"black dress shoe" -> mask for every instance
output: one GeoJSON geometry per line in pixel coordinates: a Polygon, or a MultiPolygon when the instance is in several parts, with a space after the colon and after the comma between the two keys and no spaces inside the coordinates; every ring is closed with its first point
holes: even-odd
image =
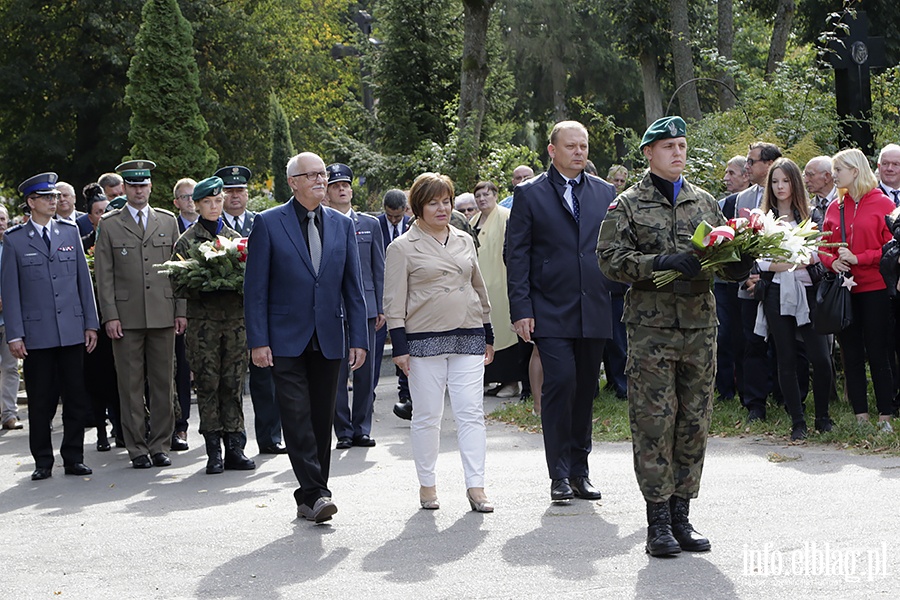
{"type": "Polygon", "coordinates": [[[815,418],[815,429],[820,432],[823,433],[831,432],[833,428],[833,421],[829,418],[815,418]]]}
{"type": "Polygon", "coordinates": [[[273,455],[282,454],[286,454],[287,450],[285,446],[281,443],[277,443],[272,445],[263,447],[259,450],[261,454],[269,454],[273,455]]]}
{"type": "Polygon", "coordinates": [[[336,449],[340,450],[352,448],[353,444],[353,440],[350,438],[342,438],[344,437],[338,439],[336,446],[336,449]]]}
{"type": "Polygon", "coordinates": [[[171,466],[172,463],[167,454],[163,452],[160,452],[152,455],[152,464],[157,467],[162,467],[171,466]]]}
{"type": "Polygon", "coordinates": [[[133,468],[138,469],[147,469],[152,467],[152,463],[150,457],[147,455],[141,455],[132,459],[133,468]]]}
{"type": "Polygon", "coordinates": [[[766,415],[764,410],[758,409],[751,409],[748,414],[747,421],[748,424],[755,421],[766,421],[766,415]]]}
{"type": "Polygon", "coordinates": [[[64,466],[64,471],[66,475],[72,475],[83,476],[92,474],[92,469],[88,467],[82,463],[76,463],[64,466]]]}
{"type": "Polygon", "coordinates": [[[562,479],[556,479],[551,481],[551,498],[552,502],[563,502],[574,498],[574,493],[568,479],[564,478],[562,479]]]}
{"type": "Polygon", "coordinates": [[[189,448],[186,432],[175,432],[173,435],[170,446],[170,450],[175,451],[187,451],[189,448]]]}
{"type": "Polygon", "coordinates": [[[111,450],[111,446],[108,441],[103,441],[97,440],[96,447],[97,451],[102,452],[106,452],[111,450]]]}
{"type": "Polygon", "coordinates": [[[405,420],[411,420],[412,416],[412,401],[409,399],[402,399],[393,405],[393,413],[398,417],[405,420]]]}
{"type": "Polygon", "coordinates": [[[31,479],[34,481],[43,480],[51,477],[51,468],[36,468],[31,475],[31,479]]]}
{"type": "Polygon", "coordinates": [[[601,499],[601,492],[593,486],[589,478],[585,476],[586,477],[572,477],[569,479],[571,487],[575,496],[582,499],[595,500],[601,499]]]}
{"type": "Polygon", "coordinates": [[[362,447],[373,447],[376,445],[376,441],[367,435],[361,435],[353,438],[352,443],[353,446],[362,447]]]}

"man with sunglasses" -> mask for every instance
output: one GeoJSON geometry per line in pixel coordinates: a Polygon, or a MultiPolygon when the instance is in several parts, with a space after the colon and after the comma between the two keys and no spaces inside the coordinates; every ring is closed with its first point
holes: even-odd
{"type": "Polygon", "coordinates": [[[61,397],[63,401],[63,438],[60,450],[66,475],[90,475],[93,471],[84,464],[83,449],[84,428],[91,424],[91,405],[84,386],[83,369],[83,347],[90,353],[95,349],[99,325],[91,279],[77,227],[72,222],[54,219],[60,194],[56,187],[57,174],[50,172],[37,175],[23,182],[18,188],[31,210],[30,222],[7,230],[4,237],[4,253],[0,275],[7,340],[12,357],[24,360],[24,377],[29,403],[29,444],[36,465],[30,479],[37,481],[50,478],[54,461],[50,427],[61,397]]]}
{"type": "Polygon", "coordinates": [[[287,203],[257,214],[249,240],[244,295],[247,338],[253,364],[260,368],[271,367],[288,455],[300,486],[294,493],[298,517],[319,523],[329,520],[337,512],[328,484],[335,403],[341,361],[346,357],[351,371],[363,366],[369,346],[366,311],[354,222],[340,212],[322,205],[327,193],[328,175],[321,157],[306,151],[291,158],[286,169],[293,196],[287,203]],[[345,344],[345,325],[349,334],[349,344],[345,344]]]}

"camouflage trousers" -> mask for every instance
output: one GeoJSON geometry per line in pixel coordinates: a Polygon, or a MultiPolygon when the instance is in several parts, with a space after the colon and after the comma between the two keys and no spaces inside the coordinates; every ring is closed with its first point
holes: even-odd
{"type": "Polygon", "coordinates": [[[662,502],[674,495],[687,499],[697,498],[704,460],[711,417],[716,364],[716,328],[686,329],[648,327],[628,324],[627,329],[628,354],[626,368],[630,422],[632,435],[635,474],[645,501],[662,502]]]}
{"type": "Polygon", "coordinates": [[[199,433],[214,432],[242,432],[244,428],[244,418],[242,408],[242,400],[245,373],[247,369],[246,333],[243,318],[224,321],[193,318],[190,322],[185,334],[187,357],[193,373],[197,397],[197,405],[200,416],[199,433]]]}

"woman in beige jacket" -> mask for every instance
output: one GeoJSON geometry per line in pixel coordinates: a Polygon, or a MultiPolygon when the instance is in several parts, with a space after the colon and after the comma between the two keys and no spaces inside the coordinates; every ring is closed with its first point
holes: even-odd
{"type": "Polygon", "coordinates": [[[393,346],[393,361],[408,376],[414,409],[411,426],[412,451],[420,484],[420,506],[425,509],[438,509],[435,468],[438,455],[445,390],[449,387],[451,404],[457,424],[458,447],[462,458],[469,503],[472,509],[481,512],[493,512],[493,507],[484,493],[484,473],[486,438],[483,403],[483,367],[493,359],[493,334],[490,323],[490,305],[471,236],[449,225],[453,200],[453,182],[443,174],[425,173],[416,179],[410,191],[409,202],[416,219],[407,232],[388,246],[385,264],[384,308],[393,346]]]}

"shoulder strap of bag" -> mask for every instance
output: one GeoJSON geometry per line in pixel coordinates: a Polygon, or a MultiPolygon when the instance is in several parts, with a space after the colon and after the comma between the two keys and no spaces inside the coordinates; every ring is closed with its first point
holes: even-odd
{"type": "Polygon", "coordinates": [[[846,235],[845,225],[844,208],[844,203],[843,199],[839,202],[840,218],[841,229],[842,237],[842,241],[849,244],[846,235]]]}

